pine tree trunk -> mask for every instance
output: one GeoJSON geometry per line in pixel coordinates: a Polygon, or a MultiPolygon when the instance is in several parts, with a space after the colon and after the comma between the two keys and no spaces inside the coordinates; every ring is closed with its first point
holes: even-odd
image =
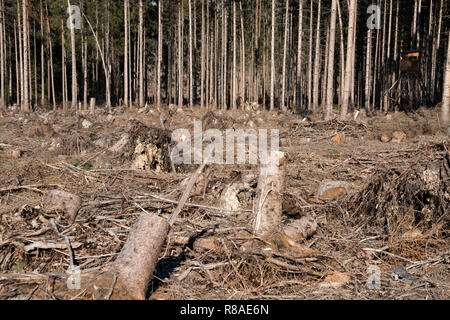
{"type": "Polygon", "coordinates": [[[313,109],[312,102],[312,71],[313,73],[312,66],[312,56],[313,52],[312,48],[313,44],[313,11],[314,7],[313,4],[313,0],[311,0],[310,3],[310,18],[309,39],[309,45],[308,66],[308,77],[307,81],[308,99],[308,110],[312,110],[313,109]]]}
{"type": "Polygon", "coordinates": [[[436,39],[434,44],[433,47],[432,59],[431,82],[431,97],[434,102],[436,99],[436,95],[437,83],[436,79],[437,63],[437,53],[439,52],[440,46],[440,36],[442,24],[443,8],[444,4],[443,0],[441,0],[439,18],[438,27],[436,35],[436,39]]]}
{"type": "Polygon", "coordinates": [[[296,109],[297,107],[297,112],[300,112],[302,105],[302,94],[301,90],[302,82],[302,50],[303,28],[303,1],[305,0],[299,0],[299,9],[298,32],[298,36],[297,59],[297,68],[296,89],[297,93],[296,96],[297,101],[296,109]]]}
{"type": "Polygon", "coordinates": [[[318,12],[317,17],[316,36],[315,54],[314,65],[314,70],[313,91],[313,111],[316,112],[318,111],[319,98],[320,64],[320,31],[321,9],[321,0],[319,0],[318,3],[318,12]]]}
{"type": "MultiPolygon", "coordinates": [[[[53,54],[51,36],[51,35],[48,12],[47,2],[45,2],[46,14],[47,37],[48,48],[50,53],[50,58],[49,71],[50,69],[49,78],[49,86],[50,84],[50,78],[51,80],[51,90],[52,96],[53,110],[56,111],[56,105],[55,84],[54,75],[53,58],[53,54]]],[[[49,92],[49,98],[50,96],[50,90],[48,90],[49,92]]]]}
{"type": "MultiPolygon", "coordinates": [[[[157,99],[156,103],[158,107],[160,106],[161,102],[161,80],[162,74],[161,70],[162,54],[162,43],[163,39],[162,26],[162,0],[158,0],[158,43],[157,64],[157,90],[156,95],[157,95],[156,99],[157,99]]],[[[167,90],[169,90],[168,87],[167,90]]],[[[169,74],[168,77],[170,76],[169,74]]]]}
{"type": "Polygon", "coordinates": [[[370,94],[371,82],[370,84],[371,76],[371,57],[372,35],[372,29],[368,28],[367,35],[366,57],[366,68],[365,75],[366,73],[365,86],[365,107],[367,112],[371,111],[370,104],[370,94]]]}
{"type": "Polygon", "coordinates": [[[332,3],[331,13],[330,32],[329,40],[328,61],[328,77],[326,91],[327,91],[326,106],[327,104],[326,113],[326,120],[330,120],[332,116],[333,111],[334,89],[334,62],[335,44],[336,22],[336,14],[337,8],[336,1],[338,0],[333,0],[332,3]]]}
{"type": "Polygon", "coordinates": [[[285,99],[286,85],[286,67],[287,49],[288,27],[289,5],[289,0],[286,0],[285,7],[285,22],[284,43],[283,53],[282,72],[282,81],[281,104],[281,108],[283,112],[286,112],[286,103],[285,99]]]}
{"type": "MultiPolygon", "coordinates": [[[[88,61],[88,57],[87,53],[88,47],[86,32],[85,24],[83,20],[82,25],[82,44],[83,52],[82,56],[83,78],[83,110],[87,110],[88,108],[88,76],[87,69],[88,61]]],[[[86,10],[86,2],[87,1],[83,0],[82,5],[83,5],[82,10],[86,10]]]]}
{"type": "Polygon", "coordinates": [[[353,83],[351,83],[351,78],[352,70],[354,67],[353,55],[354,45],[354,27],[356,16],[356,0],[350,0],[349,15],[349,25],[347,45],[347,51],[346,66],[345,79],[344,92],[343,103],[341,109],[341,117],[345,118],[347,115],[349,107],[349,102],[353,83]]]}
{"type": "Polygon", "coordinates": [[[201,75],[200,92],[201,90],[200,99],[200,104],[201,108],[204,108],[205,92],[205,71],[206,73],[205,67],[207,63],[205,60],[206,57],[207,43],[205,35],[205,5],[204,0],[200,0],[201,8],[201,63],[201,75]]]}
{"type": "Polygon", "coordinates": [[[241,100],[242,104],[244,104],[246,100],[245,97],[246,75],[246,71],[245,56],[246,55],[245,48],[245,40],[244,19],[244,13],[242,9],[242,2],[239,2],[240,8],[240,13],[241,35],[241,86],[241,94],[240,92],[241,100]]]}
{"type": "Polygon", "coordinates": [[[129,72],[128,68],[129,64],[128,60],[129,58],[129,49],[128,28],[128,0],[124,0],[124,32],[125,36],[124,51],[124,101],[125,107],[129,107],[129,72]]]}
{"type": "Polygon", "coordinates": [[[21,101],[20,100],[20,86],[19,84],[21,76],[19,75],[21,74],[20,69],[20,65],[18,51],[18,46],[17,42],[18,42],[17,38],[17,33],[18,33],[16,21],[14,21],[14,31],[15,51],[15,57],[16,77],[16,101],[17,105],[20,105],[21,101]]]}
{"type": "Polygon", "coordinates": [[[444,125],[449,125],[450,119],[450,111],[449,113],[450,105],[450,36],[449,34],[446,62],[445,74],[445,78],[443,88],[442,114],[441,118],[444,125]]]}
{"type": "Polygon", "coordinates": [[[179,8],[179,12],[178,33],[178,73],[179,71],[178,78],[178,104],[180,107],[183,106],[183,84],[184,80],[183,59],[183,21],[184,17],[183,10],[183,0],[181,0],[179,8]]]}
{"type": "Polygon", "coordinates": [[[139,39],[138,50],[138,68],[139,80],[138,78],[139,84],[139,97],[138,104],[139,108],[145,107],[144,106],[144,67],[143,63],[144,57],[144,53],[143,32],[144,34],[143,27],[143,4],[142,0],[139,0],[139,28],[138,35],[139,39]]]}
{"type": "MultiPolygon", "coordinates": [[[[71,41],[71,45],[72,67],[72,103],[71,107],[72,111],[77,109],[78,101],[78,92],[77,79],[76,60],[76,56],[75,35],[75,29],[74,24],[71,24],[70,33],[71,41]]],[[[70,0],[67,0],[69,11],[70,9],[69,17],[72,21],[73,18],[72,15],[70,0]]]]}
{"type": "Polygon", "coordinates": [[[65,36],[64,27],[65,29],[64,23],[62,18],[61,20],[61,28],[62,58],[62,100],[63,98],[62,104],[63,108],[63,112],[67,112],[67,106],[66,104],[68,100],[67,97],[67,87],[66,66],[66,61],[65,40],[65,36]]]}
{"type": "Polygon", "coordinates": [[[193,98],[193,84],[194,86],[193,79],[193,29],[192,8],[192,0],[188,0],[189,12],[189,104],[192,109],[194,103],[193,98]]]}
{"type": "Polygon", "coordinates": [[[337,8],[339,20],[340,32],[340,71],[339,92],[339,105],[342,105],[344,91],[345,73],[345,57],[344,36],[344,31],[341,12],[340,5],[339,1],[337,1],[337,8]]]}
{"type": "Polygon", "coordinates": [[[275,108],[274,96],[275,66],[275,4],[275,0],[272,0],[272,8],[271,27],[272,25],[271,32],[271,71],[270,98],[270,109],[272,112],[275,108]]]}
{"type": "Polygon", "coordinates": [[[40,18],[41,38],[41,105],[44,106],[45,104],[45,69],[44,48],[44,38],[43,17],[43,13],[42,0],[40,2],[40,18]]]}
{"type": "Polygon", "coordinates": [[[4,43],[6,39],[3,38],[4,34],[3,30],[4,28],[3,13],[3,1],[0,1],[0,109],[4,109],[5,107],[5,74],[4,53],[4,43]]]}
{"type": "Polygon", "coordinates": [[[237,67],[236,63],[237,59],[236,57],[237,51],[237,41],[236,20],[236,2],[234,1],[232,2],[233,20],[233,56],[232,77],[232,109],[235,110],[237,109],[236,101],[237,97],[237,67]]]}
{"type": "Polygon", "coordinates": [[[227,12],[226,7],[222,7],[222,80],[222,108],[223,110],[227,110],[227,57],[227,12]]]}
{"type": "Polygon", "coordinates": [[[23,94],[22,111],[29,111],[29,90],[28,83],[29,85],[28,76],[28,26],[27,28],[28,22],[28,12],[27,7],[28,5],[27,0],[23,0],[22,5],[23,12],[22,15],[23,21],[22,26],[23,30],[22,34],[23,46],[23,60],[22,71],[23,75],[22,79],[23,85],[23,94]]]}

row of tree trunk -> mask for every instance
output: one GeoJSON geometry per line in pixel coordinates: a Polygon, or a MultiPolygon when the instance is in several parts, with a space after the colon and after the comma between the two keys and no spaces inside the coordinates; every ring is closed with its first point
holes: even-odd
{"type": "Polygon", "coordinates": [[[69,20],[70,60],[66,51],[65,21],[61,18],[61,57],[55,53],[47,1],[40,0],[38,7],[34,3],[32,9],[39,12],[38,19],[30,17],[28,0],[16,0],[16,18],[5,22],[6,2],[10,11],[14,6],[9,0],[0,0],[0,108],[12,101],[13,78],[15,78],[16,102],[26,112],[37,101],[44,105],[49,101],[56,110],[58,97],[55,93],[55,84],[61,83],[62,108],[67,111],[69,100],[71,109],[87,108],[88,95],[96,91],[88,87],[95,83],[96,89],[103,88],[106,104],[111,109],[111,91],[127,108],[135,104],[141,108],[148,102],[184,105],[210,105],[224,109],[237,109],[247,102],[255,102],[273,109],[298,111],[305,109],[323,113],[328,120],[338,111],[343,118],[356,106],[364,107],[370,112],[376,109],[387,111],[393,106],[387,92],[397,82],[400,51],[407,49],[422,50],[421,75],[434,103],[442,97],[444,106],[448,108],[448,68],[437,68],[438,64],[449,60],[442,38],[442,25],[449,5],[443,0],[414,0],[410,35],[405,34],[408,14],[400,12],[407,2],[401,0],[376,0],[380,20],[375,23],[379,28],[365,27],[371,10],[365,12],[371,1],[333,0],[329,2],[321,0],[255,0],[246,2],[226,0],[181,0],[177,2],[160,1],[144,5],[143,0],[137,0],[138,26],[134,37],[132,31],[132,14],[134,1],[123,0],[123,53],[123,60],[117,59],[117,41],[112,41],[110,16],[112,8],[110,0],[99,1],[96,5],[95,29],[85,13],[88,9],[85,0],[77,2],[81,8],[81,31],[75,29],[76,11],[69,0],[67,0],[67,12],[69,20]],[[148,6],[156,8],[155,53],[150,52],[147,36],[149,32],[148,6]],[[55,54],[61,67],[61,75],[54,73],[55,54]],[[40,49],[36,40],[36,21],[40,26],[40,49]],[[107,11],[99,24],[99,7],[107,11]],[[81,78],[77,75],[79,55],[81,59],[81,78]],[[66,64],[70,61],[72,75],[70,80],[66,64]],[[303,46],[303,39],[309,40],[309,45],[303,46]],[[38,73],[38,54],[41,59],[38,73]],[[11,73],[15,64],[16,74],[11,73]]]}

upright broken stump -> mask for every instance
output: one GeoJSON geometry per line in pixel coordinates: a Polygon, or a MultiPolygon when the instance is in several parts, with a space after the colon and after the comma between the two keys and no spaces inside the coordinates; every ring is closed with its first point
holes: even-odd
{"type": "Polygon", "coordinates": [[[93,114],[95,113],[96,99],[97,98],[91,98],[90,101],[90,113],[93,114]]]}
{"type": "Polygon", "coordinates": [[[265,238],[280,231],[282,218],[282,193],[284,181],[284,169],[285,155],[281,152],[273,152],[266,162],[261,164],[259,178],[253,210],[253,232],[255,236],[265,238]]]}
{"type": "Polygon", "coordinates": [[[145,299],[150,281],[152,280],[155,268],[158,261],[158,257],[169,231],[170,226],[167,220],[156,215],[142,214],[132,229],[126,242],[119,256],[114,264],[114,272],[133,299],[145,299]]]}

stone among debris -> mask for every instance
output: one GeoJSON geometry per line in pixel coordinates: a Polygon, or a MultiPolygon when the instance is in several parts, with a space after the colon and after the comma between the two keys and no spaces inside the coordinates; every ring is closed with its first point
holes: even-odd
{"type": "Polygon", "coordinates": [[[84,119],[81,124],[84,129],[88,129],[92,127],[93,123],[86,119],[84,119]]]}
{"type": "Polygon", "coordinates": [[[129,135],[125,133],[117,143],[112,146],[109,150],[112,152],[117,153],[122,152],[122,151],[127,144],[128,144],[129,140],[129,135]]]}
{"type": "Polygon", "coordinates": [[[233,183],[228,187],[224,189],[221,196],[219,200],[219,206],[224,209],[232,211],[234,211],[242,209],[242,205],[238,197],[239,193],[249,189],[250,188],[249,184],[245,183],[233,183]]]}
{"type": "Polygon", "coordinates": [[[403,131],[395,131],[393,134],[392,138],[392,142],[396,143],[400,143],[404,141],[405,140],[407,136],[406,135],[403,131]]]}
{"type": "Polygon", "coordinates": [[[387,143],[391,140],[389,136],[383,134],[380,139],[381,142],[386,143],[387,143]]]}
{"type": "Polygon", "coordinates": [[[335,134],[331,140],[336,143],[339,144],[341,144],[345,142],[346,138],[344,133],[338,133],[336,134],[335,134]]]}
{"type": "Polygon", "coordinates": [[[9,152],[10,157],[16,159],[18,159],[22,157],[23,152],[20,150],[16,150],[18,149],[14,150],[13,150],[9,152]]]}
{"type": "Polygon", "coordinates": [[[316,232],[318,225],[314,218],[310,216],[306,216],[295,220],[284,228],[285,234],[295,241],[302,241],[312,236],[316,232]]]}
{"type": "Polygon", "coordinates": [[[319,199],[323,199],[332,200],[337,198],[348,192],[350,188],[350,184],[346,182],[342,181],[337,181],[325,180],[320,183],[318,190],[318,195],[319,199]]]}
{"type": "Polygon", "coordinates": [[[81,206],[82,199],[78,196],[64,191],[58,190],[51,190],[44,199],[42,203],[42,209],[47,213],[57,211],[66,213],[70,219],[72,223],[74,222],[77,214],[81,206]]]}
{"type": "Polygon", "coordinates": [[[336,289],[344,285],[349,282],[351,278],[349,273],[333,272],[326,277],[325,281],[320,284],[321,287],[331,287],[336,289]]]}

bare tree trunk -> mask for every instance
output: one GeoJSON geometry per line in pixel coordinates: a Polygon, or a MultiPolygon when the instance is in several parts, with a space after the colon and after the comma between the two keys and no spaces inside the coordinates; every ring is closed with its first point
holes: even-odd
{"type": "Polygon", "coordinates": [[[316,37],[314,69],[313,92],[313,111],[316,112],[318,111],[319,97],[319,89],[320,67],[320,31],[321,9],[321,0],[319,0],[318,3],[317,25],[316,30],[316,37]]]}
{"type": "MultiPolygon", "coordinates": [[[[19,0],[17,0],[17,7],[18,23],[18,27],[17,32],[18,32],[19,54],[19,67],[20,75],[19,79],[20,89],[20,104],[21,110],[23,110],[24,92],[24,63],[23,52],[22,27],[22,21],[21,6],[19,0]]],[[[16,90],[19,90],[19,86],[18,89],[16,90]]]]}
{"type": "Polygon", "coordinates": [[[237,45],[237,41],[236,20],[236,2],[232,0],[233,20],[233,56],[232,77],[232,102],[231,102],[233,111],[234,109],[235,111],[237,107],[236,103],[237,95],[237,70],[236,61],[237,45]]]}
{"type": "Polygon", "coordinates": [[[285,22],[284,43],[283,55],[282,72],[282,86],[281,99],[280,104],[281,102],[281,108],[283,112],[286,112],[286,103],[285,99],[286,83],[286,69],[287,47],[288,27],[289,5],[289,0],[286,0],[285,7],[285,22]]]}
{"type": "MultiPolygon", "coordinates": [[[[56,105],[55,86],[53,62],[53,54],[51,36],[50,26],[49,22],[48,11],[47,2],[45,2],[46,14],[47,37],[48,48],[50,53],[50,68],[51,84],[52,96],[53,110],[56,110],[56,105]]],[[[50,97],[50,89],[49,91],[49,99],[50,97]]],[[[50,78],[49,81],[49,85],[50,83],[50,78]]]]}
{"type": "Polygon", "coordinates": [[[179,77],[178,96],[178,105],[181,106],[183,105],[183,83],[184,79],[183,60],[183,21],[184,17],[183,10],[183,0],[181,0],[179,8],[179,12],[178,35],[178,70],[179,74],[178,79],[179,77]]]}
{"type": "Polygon", "coordinates": [[[4,43],[6,39],[3,38],[4,34],[3,30],[4,28],[3,13],[3,1],[0,1],[0,109],[4,109],[5,107],[5,74],[4,53],[4,43]]]}
{"type": "Polygon", "coordinates": [[[302,54],[303,24],[303,0],[299,0],[299,9],[298,32],[298,36],[297,59],[297,70],[296,88],[297,92],[296,96],[297,98],[297,102],[296,109],[297,107],[297,112],[300,112],[302,105],[302,94],[301,90],[302,82],[302,54]]]}
{"type": "MultiPolygon", "coordinates": [[[[161,70],[162,54],[162,43],[163,39],[162,26],[162,0],[159,0],[158,5],[158,39],[157,70],[157,99],[156,103],[158,107],[160,106],[161,102],[161,80],[162,74],[161,70]]],[[[170,72],[168,76],[169,78],[170,76],[170,72]]],[[[169,90],[169,88],[166,89],[169,90]]]]}
{"type": "Polygon", "coordinates": [[[330,30],[329,42],[328,59],[328,77],[326,91],[327,89],[327,93],[326,106],[327,104],[326,113],[326,120],[330,120],[332,116],[333,109],[334,91],[334,60],[335,44],[336,22],[336,13],[337,9],[336,1],[338,0],[333,0],[332,3],[331,15],[330,30]]]}
{"type": "Polygon", "coordinates": [[[246,55],[245,48],[245,40],[244,19],[244,13],[242,9],[242,2],[239,2],[240,8],[240,12],[241,34],[241,95],[241,103],[245,103],[246,99],[245,98],[246,74],[245,55],[246,55]]]}
{"type": "Polygon", "coordinates": [[[272,24],[271,37],[271,74],[270,95],[270,109],[272,112],[275,108],[274,96],[275,66],[275,4],[275,0],[272,0],[272,15],[271,20],[272,24]]]}
{"type": "Polygon", "coordinates": [[[193,84],[194,86],[193,79],[193,55],[192,57],[193,51],[193,32],[192,27],[193,29],[192,12],[192,0],[188,0],[189,10],[189,104],[192,109],[194,103],[193,98],[193,84]]]}
{"type": "Polygon", "coordinates": [[[22,64],[23,72],[23,79],[22,77],[23,85],[23,94],[22,111],[29,111],[29,106],[28,75],[28,26],[27,28],[28,22],[28,11],[27,9],[28,5],[27,0],[23,0],[22,4],[23,12],[22,16],[23,20],[22,26],[23,28],[23,66],[22,64]]]}
{"type": "Polygon", "coordinates": [[[442,122],[444,125],[448,125],[450,121],[450,116],[449,112],[450,106],[450,36],[449,34],[448,45],[446,63],[445,73],[445,77],[443,89],[442,115],[441,116],[442,122]]]}
{"type": "MultiPolygon", "coordinates": [[[[83,64],[82,62],[83,68],[83,110],[87,110],[88,106],[88,76],[87,69],[88,61],[88,57],[87,53],[88,47],[85,25],[83,21],[82,26],[82,43],[83,53],[82,58],[83,64]]],[[[82,10],[86,10],[86,4],[85,0],[83,0],[82,5],[83,3],[83,7],[82,10]]]]}
{"type": "Polygon", "coordinates": [[[439,52],[440,46],[440,36],[442,23],[443,9],[444,4],[443,0],[441,0],[441,1],[438,26],[436,39],[435,42],[433,46],[432,61],[431,74],[431,96],[434,102],[436,99],[436,79],[437,57],[437,53],[439,52]]]}
{"type": "Polygon", "coordinates": [[[124,32],[125,36],[124,53],[124,101],[125,107],[129,107],[129,72],[128,68],[129,64],[128,60],[129,58],[129,49],[128,28],[128,0],[124,0],[124,32]]]}
{"type": "Polygon", "coordinates": [[[20,91],[19,84],[21,76],[19,57],[18,52],[17,35],[18,31],[17,28],[16,21],[14,21],[14,31],[15,51],[15,56],[16,76],[16,101],[17,105],[20,105],[21,101],[20,100],[20,91]]]}
{"type": "Polygon", "coordinates": [[[214,46],[214,70],[212,74],[214,81],[214,89],[213,87],[214,95],[214,105],[216,109],[218,106],[218,76],[218,34],[219,30],[218,21],[218,7],[216,2],[215,13],[215,23],[214,34],[215,32],[214,41],[215,41],[214,46]]]}
{"type": "Polygon", "coordinates": [[[223,31],[222,38],[222,79],[223,77],[222,84],[222,108],[223,110],[227,110],[227,12],[226,7],[222,6],[222,33],[223,31]]]}
{"type": "MultiPolygon", "coordinates": [[[[77,109],[78,101],[78,91],[77,80],[76,59],[75,34],[75,28],[74,24],[71,24],[70,32],[71,40],[71,44],[72,66],[72,107],[71,105],[72,110],[76,110],[77,109]]],[[[69,19],[73,20],[71,7],[70,0],[67,0],[69,13],[69,19]]]]}
{"type": "Polygon", "coordinates": [[[312,52],[313,40],[313,8],[314,8],[313,4],[313,0],[311,0],[310,3],[310,20],[309,45],[308,66],[308,77],[307,81],[308,97],[308,110],[312,110],[313,106],[312,105],[312,59],[313,50],[312,52]]]}
{"type": "Polygon", "coordinates": [[[365,93],[365,105],[366,111],[370,112],[370,94],[371,82],[370,84],[371,76],[371,59],[372,33],[372,29],[368,28],[367,35],[366,57],[366,66],[365,93]]]}
{"type": "Polygon", "coordinates": [[[33,21],[33,40],[34,46],[33,44],[34,52],[33,50],[34,56],[34,85],[35,93],[34,97],[35,105],[37,105],[38,96],[37,91],[37,53],[36,34],[35,21],[33,21]]]}
{"type": "Polygon", "coordinates": [[[211,64],[210,62],[212,58],[210,48],[212,45],[212,34],[210,37],[210,29],[211,31],[210,22],[210,12],[209,1],[207,0],[206,3],[206,18],[205,39],[206,43],[205,52],[205,60],[206,64],[205,69],[205,90],[204,103],[208,106],[209,106],[210,100],[210,93],[211,95],[210,88],[210,74],[212,73],[211,68],[211,64]]]}
{"type": "Polygon", "coordinates": [[[349,25],[347,45],[346,71],[345,77],[345,81],[343,103],[341,109],[341,117],[345,118],[347,115],[349,107],[349,103],[351,92],[351,88],[353,85],[351,82],[351,78],[352,68],[354,68],[353,53],[354,47],[353,49],[354,43],[354,28],[356,16],[356,10],[357,0],[350,0],[349,15],[349,25]]]}
{"type": "Polygon", "coordinates": [[[44,36],[43,17],[43,13],[42,0],[40,2],[40,18],[41,38],[41,105],[44,106],[45,102],[45,69],[44,48],[44,36]]]}
{"type": "Polygon", "coordinates": [[[205,92],[205,74],[206,70],[205,69],[207,62],[205,62],[207,46],[207,44],[205,32],[205,2],[206,1],[202,0],[200,1],[201,7],[201,75],[200,92],[201,90],[200,99],[200,104],[201,108],[204,108],[205,92]]]}
{"type": "MultiPolygon", "coordinates": [[[[139,39],[138,58],[139,80],[139,108],[143,108],[145,103],[144,100],[144,45],[144,32],[143,9],[143,4],[142,0],[139,0],[139,39]]],[[[160,81],[159,78],[158,81],[160,81]]]]}
{"type": "Polygon", "coordinates": [[[63,112],[67,112],[67,106],[66,104],[68,100],[67,97],[67,86],[66,65],[66,59],[65,40],[65,36],[64,27],[65,29],[64,23],[62,18],[61,21],[61,40],[62,46],[61,44],[62,50],[62,100],[63,112]]]}
{"type": "Polygon", "coordinates": [[[339,20],[340,32],[340,71],[339,92],[339,105],[343,105],[342,104],[344,92],[345,74],[345,57],[344,36],[344,29],[343,25],[341,12],[340,5],[339,1],[337,1],[337,7],[339,20]]]}
{"type": "MultiPolygon", "coordinates": [[[[399,16],[399,6],[400,0],[397,0],[396,20],[395,34],[394,47],[394,51],[393,55],[394,59],[394,65],[397,66],[398,60],[398,34],[399,16]]],[[[393,72],[393,78],[392,82],[395,83],[396,81],[396,72],[393,72]]]]}

